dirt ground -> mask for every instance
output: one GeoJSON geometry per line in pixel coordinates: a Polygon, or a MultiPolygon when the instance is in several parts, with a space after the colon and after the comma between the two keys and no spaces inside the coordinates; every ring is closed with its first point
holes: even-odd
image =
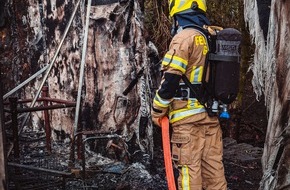
{"type": "MultiPolygon", "coordinates": [[[[225,172],[228,183],[229,190],[257,190],[259,187],[259,183],[262,177],[261,159],[266,132],[267,124],[267,113],[264,101],[264,97],[261,97],[259,101],[257,101],[251,84],[252,74],[249,72],[246,77],[247,79],[246,84],[244,91],[243,98],[243,102],[242,106],[238,112],[237,109],[233,115],[234,125],[236,134],[232,135],[236,140],[236,145],[235,143],[231,146],[225,147],[224,152],[224,156],[225,172]]],[[[226,131],[231,131],[223,127],[224,133],[225,131],[224,137],[232,136],[226,131]]],[[[230,142],[225,139],[224,138],[224,146],[228,146],[225,144],[230,142]]]]}

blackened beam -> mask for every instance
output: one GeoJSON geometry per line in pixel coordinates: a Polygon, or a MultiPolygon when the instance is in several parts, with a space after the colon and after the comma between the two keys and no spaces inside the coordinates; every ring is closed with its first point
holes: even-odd
{"type": "Polygon", "coordinates": [[[12,162],[8,162],[8,166],[16,167],[21,168],[22,168],[34,171],[38,171],[52,174],[57,175],[65,176],[69,177],[72,176],[72,173],[66,172],[55,170],[43,168],[40,168],[33,166],[26,165],[14,163],[12,162]]]}
{"type": "Polygon", "coordinates": [[[143,74],[144,70],[144,67],[142,67],[142,69],[138,72],[136,77],[132,80],[126,89],[124,90],[123,95],[124,95],[126,96],[133,88],[137,83],[139,79],[143,74]]]}
{"type": "Polygon", "coordinates": [[[56,109],[65,108],[74,107],[77,105],[74,103],[70,103],[68,104],[59,104],[55,105],[43,106],[36,107],[26,108],[18,108],[17,111],[19,113],[29,112],[40,111],[47,110],[56,109]]]}
{"type": "Polygon", "coordinates": [[[65,176],[69,177],[73,175],[72,173],[66,172],[55,170],[43,168],[41,168],[33,166],[26,165],[20,164],[9,162],[8,161],[8,166],[16,167],[21,168],[22,168],[34,171],[38,171],[48,173],[55,175],[65,176]]]}
{"type": "MultiPolygon", "coordinates": [[[[75,103],[74,101],[70,101],[66,100],[58,99],[47,97],[42,97],[40,98],[39,98],[35,101],[39,102],[43,101],[47,101],[55,103],[67,104],[68,103],[75,103]]],[[[20,99],[22,100],[18,100],[17,103],[29,103],[33,100],[31,99],[20,99]]],[[[9,102],[5,102],[4,104],[9,104],[9,102]]]]}

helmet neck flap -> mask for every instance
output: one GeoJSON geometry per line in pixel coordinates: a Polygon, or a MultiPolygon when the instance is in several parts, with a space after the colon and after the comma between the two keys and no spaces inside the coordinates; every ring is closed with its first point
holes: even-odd
{"type": "Polygon", "coordinates": [[[199,28],[203,28],[204,25],[210,25],[210,22],[204,13],[197,11],[193,11],[189,13],[182,13],[174,15],[174,19],[171,32],[172,36],[173,36],[177,33],[183,29],[188,27],[199,28]]]}
{"type": "Polygon", "coordinates": [[[181,14],[177,14],[174,16],[177,23],[178,27],[185,27],[189,25],[196,25],[200,27],[203,27],[205,25],[210,25],[210,21],[208,19],[205,15],[205,14],[198,11],[193,11],[193,12],[181,14]]]}

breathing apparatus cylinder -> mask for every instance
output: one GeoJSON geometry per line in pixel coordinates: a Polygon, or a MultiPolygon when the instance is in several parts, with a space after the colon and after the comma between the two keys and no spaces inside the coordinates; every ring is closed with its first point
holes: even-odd
{"type": "Polygon", "coordinates": [[[240,64],[240,56],[241,48],[240,48],[242,36],[238,30],[231,28],[225,28],[217,33],[214,39],[214,43],[212,44],[212,48],[208,59],[212,66],[212,75],[214,83],[213,88],[214,93],[214,97],[221,102],[220,106],[221,110],[220,118],[228,119],[230,116],[228,112],[227,104],[229,104],[233,102],[237,96],[239,90],[240,64]]]}
{"type": "Polygon", "coordinates": [[[225,104],[229,104],[233,102],[237,96],[239,88],[240,56],[241,47],[240,49],[241,39],[241,34],[238,30],[231,28],[227,28],[222,30],[217,34],[216,39],[216,45],[215,52],[210,54],[209,61],[214,62],[214,69],[215,67],[214,76],[214,89],[215,97],[223,103],[225,104]]]}

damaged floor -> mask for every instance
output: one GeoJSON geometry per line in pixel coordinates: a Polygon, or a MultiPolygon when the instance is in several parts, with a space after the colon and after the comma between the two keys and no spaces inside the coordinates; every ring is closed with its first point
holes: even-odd
{"type": "MultiPolygon", "coordinates": [[[[155,152],[153,161],[148,155],[144,154],[139,150],[130,156],[131,164],[126,164],[109,159],[102,156],[98,153],[86,150],[86,177],[81,172],[82,164],[81,160],[76,160],[74,167],[76,169],[70,169],[70,142],[66,141],[52,142],[52,154],[47,153],[45,143],[45,132],[33,132],[28,129],[22,133],[20,140],[20,145],[21,155],[20,160],[11,159],[13,154],[9,160],[9,190],[23,189],[36,190],[45,189],[49,190],[60,189],[73,190],[82,189],[91,190],[95,189],[104,190],[127,190],[131,189],[146,190],[155,190],[167,189],[162,151],[160,146],[156,146],[155,152]]],[[[224,140],[224,160],[226,176],[229,190],[258,189],[260,180],[262,176],[260,161],[262,154],[262,148],[257,147],[244,143],[238,143],[233,139],[226,137],[224,140]]],[[[158,138],[155,143],[159,144],[158,138]]]]}
{"type": "MultiPolygon", "coordinates": [[[[130,164],[125,164],[121,162],[117,162],[104,157],[98,153],[86,150],[86,174],[85,179],[80,171],[82,164],[81,160],[76,159],[73,170],[70,161],[70,151],[71,153],[70,141],[66,140],[61,140],[52,142],[51,155],[46,151],[45,140],[45,131],[40,131],[36,132],[25,129],[20,136],[20,160],[13,159],[13,151],[9,158],[9,164],[8,168],[9,172],[9,190],[23,189],[36,190],[92,190],[96,189],[101,190],[166,190],[167,188],[161,143],[161,132],[160,128],[154,128],[154,139],[155,147],[153,159],[139,151],[130,154],[130,164]],[[23,165],[30,166],[23,169],[23,165]],[[43,168],[42,172],[39,168],[43,168]]],[[[237,136],[238,142],[232,138],[228,137],[232,135],[225,132],[224,139],[224,157],[225,173],[228,184],[228,190],[257,190],[262,176],[261,161],[264,138],[266,131],[267,121],[265,107],[263,101],[257,103],[251,87],[248,87],[244,96],[242,111],[235,113],[231,112],[235,123],[239,123],[239,133],[237,136]]],[[[228,126],[222,126],[224,131],[230,131],[228,126]]]]}
{"type": "Polygon", "coordinates": [[[257,190],[259,187],[259,183],[262,177],[261,160],[263,150],[262,148],[253,146],[249,144],[243,143],[237,143],[236,140],[229,138],[224,138],[224,156],[225,174],[227,179],[228,185],[228,190],[245,190],[243,189],[252,190],[257,190]]]}

